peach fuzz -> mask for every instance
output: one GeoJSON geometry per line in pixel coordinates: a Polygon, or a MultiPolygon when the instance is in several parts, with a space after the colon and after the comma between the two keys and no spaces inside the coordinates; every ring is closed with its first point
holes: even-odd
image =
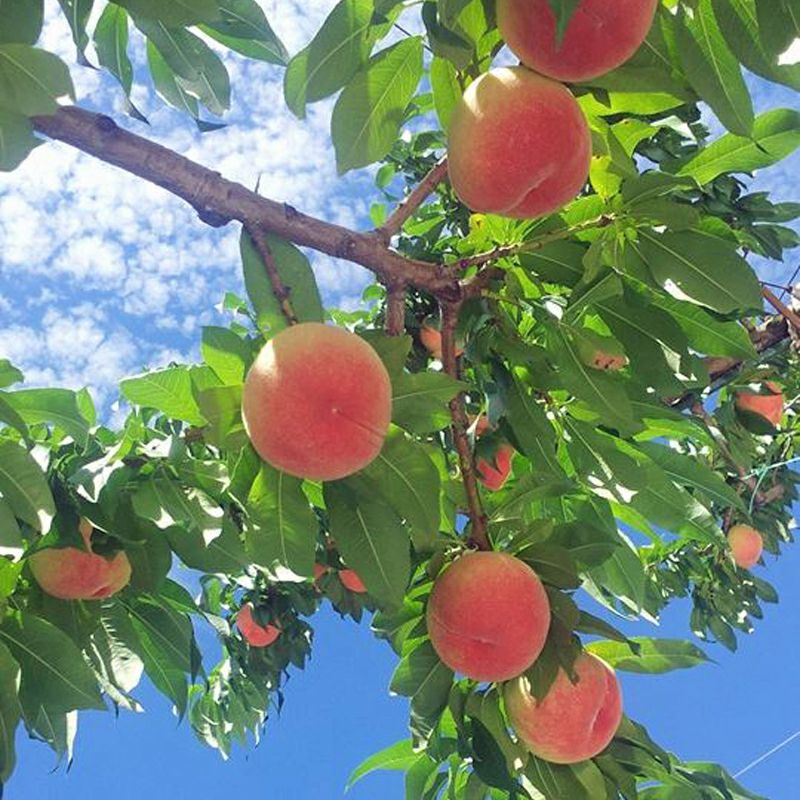
{"type": "Polygon", "coordinates": [[[737,409],[754,413],[761,416],[776,427],[780,424],[784,408],[784,397],[779,386],[775,382],[769,381],[764,384],[772,394],[757,394],[745,391],[737,392],[735,402],[737,409]]]}
{"type": "Polygon", "coordinates": [[[45,593],[63,600],[101,600],[112,596],[128,585],[132,572],[130,561],[122,550],[110,559],[92,552],[91,539],[93,528],[88,520],[82,518],[79,529],[87,550],[71,547],[58,549],[52,548],[39,551],[29,557],[28,564],[35,579],[45,593]]]}
{"type": "Polygon", "coordinates": [[[246,431],[260,457],[277,469],[297,477],[325,481],[343,478],[366,467],[380,452],[391,419],[391,384],[387,371],[375,350],[360,337],[343,329],[318,323],[302,323],[283,330],[264,346],[249,371],[243,388],[242,411],[246,431]]]}
{"type": "Polygon", "coordinates": [[[497,0],[498,29],[511,51],[528,67],[542,74],[561,81],[570,82],[587,81],[605,74],[625,63],[641,46],[653,22],[658,0],[582,0],[568,24],[562,42],[557,41],[557,20],[548,0],[497,0]]]}
{"type": "Polygon", "coordinates": [[[275,626],[270,624],[265,626],[259,625],[253,615],[253,605],[247,602],[239,611],[236,617],[236,624],[245,640],[253,647],[266,647],[273,643],[280,636],[280,630],[275,626]]]}
{"type": "Polygon", "coordinates": [[[352,592],[361,594],[367,592],[367,589],[360,577],[359,577],[355,571],[348,569],[346,569],[339,572],[339,577],[343,585],[352,592]]]}
{"type": "Polygon", "coordinates": [[[511,471],[511,463],[514,451],[510,444],[504,443],[499,446],[493,461],[482,458],[477,459],[476,468],[480,482],[488,489],[492,491],[497,491],[503,487],[511,471]]]}
{"type": "Polygon", "coordinates": [[[443,662],[453,670],[477,681],[503,681],[517,676],[534,662],[543,649],[551,620],[549,600],[540,580],[529,566],[508,554],[493,552],[474,552],[462,556],[442,572],[436,580],[427,607],[427,625],[432,645],[443,662]]]}
{"type": "Polygon", "coordinates": [[[455,107],[451,120],[448,145],[449,173],[453,189],[464,204],[472,210],[518,218],[535,218],[558,210],[578,195],[587,180],[591,155],[591,139],[588,124],[576,100],[565,86],[521,67],[504,67],[487,72],[471,84],[455,107]]]}
{"type": "Polygon", "coordinates": [[[736,565],[744,569],[750,569],[758,563],[763,551],[763,538],[757,530],[747,525],[734,525],[728,532],[727,537],[736,565]]]}
{"type": "Polygon", "coordinates": [[[557,764],[572,764],[592,758],[604,750],[614,737],[622,718],[622,699],[620,687],[613,670],[597,657],[583,652],[575,661],[575,670],[579,679],[574,685],[563,670],[559,672],[547,695],[539,702],[530,694],[528,679],[522,676],[507,684],[504,690],[505,704],[510,723],[526,747],[537,757],[557,764]]]}

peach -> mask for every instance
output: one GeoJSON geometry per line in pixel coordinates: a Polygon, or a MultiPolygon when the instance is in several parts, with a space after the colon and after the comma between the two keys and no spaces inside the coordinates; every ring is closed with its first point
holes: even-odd
{"type": "Polygon", "coordinates": [[[730,528],[727,537],[735,562],[740,568],[751,569],[760,560],[763,550],[763,538],[757,530],[747,525],[739,524],[730,528]]]}
{"type": "Polygon", "coordinates": [[[455,107],[451,120],[448,145],[449,171],[452,187],[462,202],[472,210],[519,218],[533,218],[556,211],[574,198],[586,183],[591,157],[591,139],[588,124],[575,98],[563,85],[521,67],[504,67],[487,72],[471,84],[455,107]]]}
{"type": "Polygon", "coordinates": [[[493,463],[482,457],[477,460],[476,467],[480,482],[491,491],[498,491],[505,483],[511,471],[511,463],[514,450],[510,444],[504,443],[498,447],[493,463]]]}
{"type": "Polygon", "coordinates": [[[253,607],[252,603],[246,603],[239,611],[236,617],[236,624],[246,641],[253,647],[266,647],[273,643],[280,635],[280,630],[276,626],[269,624],[265,626],[259,625],[253,615],[253,607]]]}
{"type": "Polygon", "coordinates": [[[746,391],[737,392],[735,402],[737,409],[758,414],[776,427],[780,424],[784,408],[784,398],[780,386],[774,382],[769,381],[764,384],[772,394],[758,394],[746,391]]]}
{"type": "Polygon", "coordinates": [[[526,747],[537,757],[559,764],[572,764],[592,758],[604,750],[614,737],[622,718],[622,699],[620,687],[613,670],[596,656],[584,652],[576,659],[575,668],[579,681],[574,685],[562,669],[545,697],[539,702],[531,695],[528,679],[523,675],[505,685],[504,691],[505,703],[510,723],[526,747]]]}
{"type": "Polygon", "coordinates": [[[549,600],[540,580],[528,565],[510,555],[496,552],[473,552],[462,556],[437,577],[427,605],[427,625],[432,645],[443,662],[453,670],[477,681],[503,681],[517,676],[534,662],[544,647],[551,619],[549,600]]]}
{"type": "Polygon", "coordinates": [[[315,582],[318,581],[327,574],[330,569],[327,565],[323,565],[315,562],[313,569],[313,577],[315,582]]]}
{"type": "Polygon", "coordinates": [[[513,53],[528,67],[542,74],[561,81],[570,82],[587,81],[605,74],[626,62],[642,44],[653,22],[659,0],[582,0],[568,24],[563,39],[558,42],[556,18],[548,0],[498,0],[497,11],[499,31],[513,53]]]}
{"type": "Polygon", "coordinates": [[[264,460],[276,468],[291,475],[312,480],[335,480],[359,471],[370,463],[380,452],[391,418],[391,386],[388,372],[375,350],[360,337],[343,329],[316,323],[302,323],[283,330],[263,347],[249,371],[243,388],[242,411],[246,430],[255,449],[264,460]]]}
{"type": "Polygon", "coordinates": [[[352,592],[357,593],[366,593],[367,591],[366,587],[361,579],[356,572],[350,569],[346,569],[339,572],[339,577],[343,585],[352,592]]]}
{"type": "Polygon", "coordinates": [[[63,600],[100,600],[112,596],[128,585],[132,572],[130,561],[123,551],[109,559],[94,553],[91,546],[92,525],[86,518],[79,522],[79,529],[87,550],[71,547],[41,550],[31,555],[27,562],[36,581],[47,594],[63,600]]]}
{"type": "MultiPolygon", "coordinates": [[[[420,328],[420,340],[425,348],[428,350],[433,357],[441,361],[442,359],[442,335],[440,331],[428,323],[423,323],[420,328]]],[[[463,355],[463,348],[456,346],[456,356],[459,357],[463,355]]]]}

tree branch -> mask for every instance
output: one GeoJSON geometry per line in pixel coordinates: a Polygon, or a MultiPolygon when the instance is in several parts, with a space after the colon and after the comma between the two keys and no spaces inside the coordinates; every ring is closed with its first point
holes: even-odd
{"type": "Polygon", "coordinates": [[[764,298],[800,333],[800,317],[797,313],[787,306],[766,286],[762,286],[761,293],[764,298]]]}
{"type": "Polygon", "coordinates": [[[281,310],[289,325],[297,324],[298,320],[290,300],[290,289],[286,287],[282,280],[271,249],[264,231],[256,224],[245,224],[245,228],[262,260],[272,288],[273,293],[279,303],[281,310]]]}
{"type": "Polygon", "coordinates": [[[119,128],[111,118],[74,107],[64,107],[54,115],[34,117],[32,121],[36,130],[161,187],[189,203],[207,224],[220,228],[234,219],[248,225],[257,224],[262,230],[334,257],[362,265],[386,281],[403,282],[450,300],[459,300],[461,293],[455,270],[446,266],[407,258],[389,249],[374,233],[361,233],[305,215],[288,205],[263,197],[241,185],[225,179],[221,175],[158,144],[119,128]]]}
{"type": "MultiPolygon", "coordinates": [[[[491,549],[487,532],[487,521],[482,509],[477,483],[473,454],[467,434],[469,424],[464,406],[464,397],[461,393],[449,403],[452,420],[452,431],[454,443],[458,454],[463,481],[467,497],[468,509],[472,527],[470,541],[483,551],[491,549]]],[[[455,334],[461,304],[441,303],[442,327],[442,362],[446,373],[455,379],[460,379],[456,351],[455,334]]]]}
{"type": "Polygon", "coordinates": [[[447,160],[445,156],[439,161],[397,207],[382,225],[376,228],[375,232],[383,241],[388,243],[391,237],[400,232],[403,225],[420,207],[440,183],[444,180],[447,173],[447,160]]]}
{"type": "Polygon", "coordinates": [[[387,284],[386,312],[385,329],[390,336],[398,336],[402,335],[405,329],[405,318],[406,286],[403,284],[387,284]]]}

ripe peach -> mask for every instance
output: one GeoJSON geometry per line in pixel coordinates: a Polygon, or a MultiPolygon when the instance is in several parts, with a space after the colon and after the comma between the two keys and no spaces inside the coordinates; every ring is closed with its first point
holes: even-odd
{"type": "Polygon", "coordinates": [[[315,562],[313,569],[313,577],[315,582],[319,580],[327,574],[330,569],[327,565],[323,565],[315,562]]]}
{"type": "Polygon", "coordinates": [[[292,475],[313,480],[335,480],[357,472],[371,462],[380,452],[391,419],[391,387],[389,375],[375,350],[361,338],[343,329],[316,323],[304,323],[284,329],[264,346],[249,371],[243,389],[242,412],[247,433],[260,456],[277,469],[292,475]]]}
{"type": "Polygon", "coordinates": [[[79,529],[86,546],[86,550],[70,547],[59,549],[52,548],[39,551],[30,556],[28,563],[35,580],[48,595],[64,600],[98,600],[110,597],[128,585],[132,572],[131,565],[127,555],[121,551],[111,559],[92,553],[91,538],[93,527],[87,519],[81,519],[79,529]]]}
{"type": "Polygon", "coordinates": [[[453,112],[449,135],[449,171],[452,187],[463,203],[473,210],[520,218],[533,218],[556,211],[574,198],[586,183],[591,157],[591,139],[586,119],[572,94],[563,85],[521,67],[495,69],[483,75],[469,86],[453,112]]]}
{"type": "MultiPolygon", "coordinates": [[[[442,335],[440,331],[428,323],[423,323],[420,328],[420,339],[423,345],[431,354],[435,358],[442,361],[442,335]]],[[[463,348],[456,346],[456,356],[461,357],[464,351],[463,348]]]]}
{"type": "Polygon", "coordinates": [[[480,482],[491,491],[498,491],[505,483],[511,471],[511,463],[514,450],[510,444],[504,443],[498,447],[493,463],[482,457],[477,460],[476,467],[480,482]]]}
{"type": "Polygon", "coordinates": [[[427,625],[432,644],[442,661],[452,669],[478,681],[503,681],[517,676],[534,662],[541,652],[547,636],[551,617],[548,597],[538,577],[528,565],[510,555],[496,552],[474,552],[461,556],[436,579],[427,607],[427,625]]]}
{"type": "Polygon", "coordinates": [[[236,617],[236,624],[246,641],[253,647],[265,647],[273,643],[280,636],[280,630],[276,626],[269,624],[265,626],[260,626],[253,616],[253,607],[252,603],[246,603],[239,611],[236,617]]]}
{"type": "Polygon", "coordinates": [[[772,393],[763,395],[745,391],[737,392],[735,402],[737,409],[758,414],[776,427],[780,424],[784,407],[784,397],[779,386],[775,382],[769,381],[764,384],[772,393]]]}
{"type": "Polygon", "coordinates": [[[504,691],[505,703],[510,722],[520,739],[533,754],[547,761],[562,764],[572,764],[592,758],[604,750],[614,737],[622,718],[622,700],[620,687],[612,669],[597,657],[583,652],[574,663],[579,682],[574,685],[564,671],[560,671],[546,696],[539,702],[531,695],[529,682],[524,675],[505,685],[504,691]]]}
{"type": "Polygon", "coordinates": [[[346,569],[339,572],[339,577],[343,585],[349,590],[355,593],[366,593],[367,591],[366,587],[356,572],[350,569],[346,569]]]}
{"type": "Polygon", "coordinates": [[[763,550],[763,538],[757,530],[747,525],[739,524],[730,528],[727,535],[728,541],[736,564],[742,569],[751,569],[760,560],[763,550]]]}
{"type": "Polygon", "coordinates": [[[548,0],[497,0],[498,29],[509,47],[526,66],[542,74],[561,81],[570,82],[587,81],[605,74],[627,61],[642,44],[653,22],[659,0],[582,0],[568,24],[562,41],[558,42],[556,18],[548,0]]]}

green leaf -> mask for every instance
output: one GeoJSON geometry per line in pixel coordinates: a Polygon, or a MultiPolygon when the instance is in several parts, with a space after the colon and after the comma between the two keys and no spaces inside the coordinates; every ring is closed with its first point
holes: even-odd
{"type": "Polygon", "coordinates": [[[398,770],[405,771],[411,767],[419,756],[414,752],[411,740],[401,740],[368,757],[350,773],[346,786],[347,791],[366,775],[379,770],[398,770]]]}
{"type": "Polygon", "coordinates": [[[205,422],[193,393],[190,368],[179,366],[149,372],[120,381],[120,389],[124,397],[132,404],[157,410],[167,416],[183,420],[199,427],[205,422]]]}
{"type": "Polygon", "coordinates": [[[521,266],[527,271],[533,273],[546,282],[555,283],[566,286],[573,286],[583,278],[585,270],[583,260],[587,252],[585,246],[572,242],[555,242],[531,253],[523,253],[519,258],[521,266]]]}
{"type": "Polygon", "coordinates": [[[711,356],[725,356],[745,360],[756,357],[756,350],[745,327],[740,322],[719,320],[703,309],[695,305],[659,294],[653,298],[653,304],[669,313],[678,323],[687,335],[689,344],[695,351],[711,356]]]}
{"type": "Polygon", "coordinates": [[[356,571],[370,592],[382,605],[401,606],[410,575],[410,546],[408,534],[395,512],[373,493],[369,487],[354,477],[324,485],[325,502],[330,521],[330,532],[347,565],[356,571]]]}
{"type": "Polygon", "coordinates": [[[549,330],[552,353],[558,366],[561,382],[568,391],[585,402],[596,412],[603,423],[618,430],[622,434],[628,434],[636,429],[631,403],[622,385],[611,376],[603,372],[586,366],[583,362],[576,343],[564,331],[561,327],[554,327],[549,330]]]}
{"type": "Polygon", "coordinates": [[[754,120],[753,105],[737,59],[730,51],[718,26],[712,5],[712,0],[698,0],[692,19],[685,13],[679,16],[677,27],[677,44],[682,66],[693,87],[710,106],[722,123],[732,132],[741,136],[750,136],[754,120]]]}
{"type": "Polygon", "coordinates": [[[259,5],[253,0],[218,0],[221,19],[199,27],[205,33],[231,49],[250,57],[280,65],[286,65],[289,59],[286,49],[273,30],[259,5]]]}
{"type": "Polygon", "coordinates": [[[5,394],[5,399],[27,424],[51,423],[71,436],[82,446],[88,442],[89,427],[78,406],[76,393],[66,389],[32,389],[20,390],[5,394]]]}
{"type": "Polygon", "coordinates": [[[152,476],[139,486],[132,498],[133,506],[138,515],[152,522],[161,530],[166,530],[174,525],[180,525],[191,531],[199,533],[208,545],[222,533],[224,510],[197,487],[184,488],[176,481],[166,478],[152,476]]]}
{"type": "Polygon", "coordinates": [[[11,364],[11,362],[7,359],[0,359],[0,389],[3,389],[15,384],[23,381],[24,377],[22,372],[11,364]]]}
{"type": "Polygon", "coordinates": [[[228,72],[220,58],[197,36],[181,28],[169,28],[162,22],[155,22],[136,18],[136,25],[154,45],[166,63],[177,75],[176,82],[184,90],[198,99],[214,114],[220,116],[230,107],[230,82],[228,72]]]}
{"type": "Polygon", "coordinates": [[[21,716],[21,710],[18,696],[20,684],[20,668],[5,645],[0,644],[0,781],[7,781],[14,769],[16,763],[15,732],[21,716]]]}
{"type": "Polygon", "coordinates": [[[340,174],[356,168],[366,166],[384,157],[394,145],[404,118],[405,110],[415,91],[422,75],[422,38],[412,37],[401,41],[373,57],[365,67],[353,77],[337,100],[332,117],[332,137],[336,153],[337,167],[340,174]]]}
{"type": "Polygon", "coordinates": [[[434,56],[431,62],[430,71],[430,79],[436,113],[442,130],[446,133],[449,129],[449,125],[452,114],[463,93],[457,79],[457,71],[449,60],[434,56]]]}
{"type": "Polygon", "coordinates": [[[761,114],[755,121],[751,138],[728,133],[708,146],[680,166],[678,175],[694,177],[700,184],[707,184],[720,175],[727,173],[750,172],[768,167],[787,157],[800,146],[800,112],[790,109],[774,109],[761,114]]]}
{"type": "MultiPolygon", "coordinates": [[[[290,300],[294,313],[301,322],[322,322],[325,316],[314,273],[308,260],[301,251],[286,241],[271,235],[266,236],[283,285],[290,291],[290,300]]],[[[240,248],[247,294],[256,313],[259,330],[275,332],[286,327],[288,323],[281,310],[281,306],[274,293],[262,260],[255,248],[249,235],[243,229],[240,241],[240,248]]]]}
{"type": "Polygon", "coordinates": [[[31,45],[35,44],[41,33],[43,24],[44,6],[43,0],[3,0],[0,4],[0,44],[11,43],[17,43],[31,45]]]}
{"type": "Polygon", "coordinates": [[[530,545],[518,552],[516,556],[530,565],[541,579],[547,583],[562,589],[577,589],[580,585],[576,564],[568,549],[546,543],[530,545]]]}
{"type": "Polygon", "coordinates": [[[248,495],[246,508],[255,527],[246,533],[247,551],[253,562],[268,569],[278,564],[302,576],[311,576],[313,572],[318,525],[317,520],[302,489],[302,481],[275,469],[266,464],[262,464],[248,495]]]}
{"type": "Polygon", "coordinates": [[[125,603],[135,636],[134,650],[141,659],[147,674],[158,689],[175,703],[179,718],[183,717],[187,706],[188,694],[186,675],[193,673],[191,652],[193,640],[192,626],[187,616],[155,602],[139,600],[135,603],[125,603]]]}
{"type": "Polygon", "coordinates": [[[175,27],[193,24],[213,22],[220,18],[220,3],[216,0],[172,0],[168,3],[157,0],[115,0],[117,4],[126,8],[135,15],[159,22],[169,27],[175,27]]]}
{"type": "Polygon", "coordinates": [[[89,41],[86,29],[88,21],[92,11],[94,0],[59,0],[63,12],[68,21],[77,50],[79,64],[89,67],[89,63],[84,54],[89,41]]]}
{"type": "MultiPolygon", "coordinates": [[[[22,534],[10,503],[4,498],[0,496],[0,547],[8,549],[16,549],[21,554],[23,549],[22,534]]],[[[0,587],[0,597],[8,596],[3,593],[0,587]]],[[[0,586],[3,580],[0,577],[0,586]]]]}
{"type": "Polygon", "coordinates": [[[27,116],[53,114],[58,108],[57,99],[65,97],[75,98],[74,89],[68,68],[62,60],[51,53],[24,44],[2,44],[0,48],[0,108],[27,116]]]}
{"type": "Polygon", "coordinates": [[[761,308],[760,284],[752,268],[736,251],[736,244],[699,231],[660,234],[641,229],[636,249],[645,260],[652,275],[667,292],[681,299],[688,299],[722,313],[761,308]]]}
{"type": "Polygon", "coordinates": [[[25,116],[0,108],[0,173],[15,170],[42,141],[35,136],[33,126],[25,116]]]}
{"type": "Polygon", "coordinates": [[[421,716],[432,717],[442,711],[446,705],[453,680],[454,674],[439,658],[429,641],[424,640],[402,658],[391,679],[390,692],[412,698],[412,706],[421,716]]]}
{"type": "Polygon", "coordinates": [[[250,349],[248,343],[239,336],[229,329],[215,326],[207,326],[202,328],[201,353],[206,364],[213,369],[218,378],[226,385],[242,385],[250,360],[250,349]]]}
{"type": "Polygon", "coordinates": [[[465,385],[442,373],[425,372],[421,373],[404,373],[393,382],[393,421],[398,425],[414,433],[424,433],[442,429],[450,424],[450,411],[446,404],[465,388],[465,385]]]}
{"type": "Polygon", "coordinates": [[[239,572],[251,562],[242,544],[238,529],[232,521],[224,518],[220,534],[212,538],[203,536],[195,529],[187,529],[177,526],[167,528],[166,533],[170,546],[187,567],[209,573],[224,573],[233,574],[239,572]]]}
{"type": "Polygon", "coordinates": [[[635,613],[639,613],[643,607],[646,596],[647,577],[637,551],[627,539],[621,536],[624,546],[617,548],[610,558],[600,565],[591,569],[586,575],[587,581],[583,586],[593,597],[617,613],[621,613],[616,603],[621,602],[625,607],[635,613]],[[613,596],[616,602],[609,602],[608,594],[613,596]]]}
{"type": "Polygon", "coordinates": [[[724,479],[695,456],[682,454],[667,446],[651,442],[643,442],[637,446],[659,465],[673,481],[684,486],[698,489],[723,508],[734,508],[746,513],[745,505],[741,497],[724,479]]]}
{"type": "Polygon", "coordinates": [[[12,442],[0,442],[0,491],[13,510],[16,517],[28,523],[37,530],[46,532],[55,513],[55,504],[45,476],[40,466],[24,448],[12,442]]]}
{"type": "Polygon", "coordinates": [[[47,621],[28,613],[22,612],[17,615],[7,617],[0,626],[0,641],[8,647],[21,669],[20,696],[25,707],[43,706],[54,712],[64,712],[77,709],[105,709],[94,674],[86,663],[81,652],[69,636],[47,621]]]}
{"type": "Polygon", "coordinates": [[[362,471],[362,475],[368,479],[377,495],[387,502],[399,517],[406,520],[411,527],[415,547],[419,550],[431,549],[439,529],[440,517],[439,495],[441,490],[441,481],[438,469],[421,445],[406,437],[402,431],[393,426],[385,439],[384,446],[376,459],[362,471]]]}
{"type": "Polygon", "coordinates": [[[529,458],[537,471],[559,477],[564,475],[556,455],[556,438],[555,431],[543,408],[532,395],[525,390],[522,384],[516,377],[511,376],[505,385],[503,395],[508,414],[508,421],[512,429],[517,444],[522,453],[529,458]]]}
{"type": "Polygon", "coordinates": [[[547,0],[550,6],[556,19],[557,42],[561,42],[567,29],[571,19],[580,4],[581,0],[547,0]]]}
{"type": "Polygon", "coordinates": [[[659,639],[644,637],[635,637],[630,640],[635,644],[638,652],[634,653],[628,645],[613,641],[598,641],[587,644],[586,649],[598,656],[615,669],[637,673],[654,674],[663,674],[674,670],[690,668],[710,661],[705,653],[689,641],[669,639],[659,639]]]}
{"type": "Polygon", "coordinates": [[[187,92],[178,82],[178,77],[170,67],[152,42],[148,41],[147,46],[148,65],[155,89],[165,102],[177,109],[192,116],[201,130],[212,127],[210,123],[203,122],[199,117],[199,106],[197,98],[187,92]]]}
{"type": "Polygon", "coordinates": [[[287,105],[298,118],[305,118],[306,104],[317,101],[329,96],[347,84],[356,71],[366,62],[373,43],[371,32],[373,12],[373,0],[339,0],[309,45],[292,58],[287,67],[284,82],[284,93],[287,105]]]}

